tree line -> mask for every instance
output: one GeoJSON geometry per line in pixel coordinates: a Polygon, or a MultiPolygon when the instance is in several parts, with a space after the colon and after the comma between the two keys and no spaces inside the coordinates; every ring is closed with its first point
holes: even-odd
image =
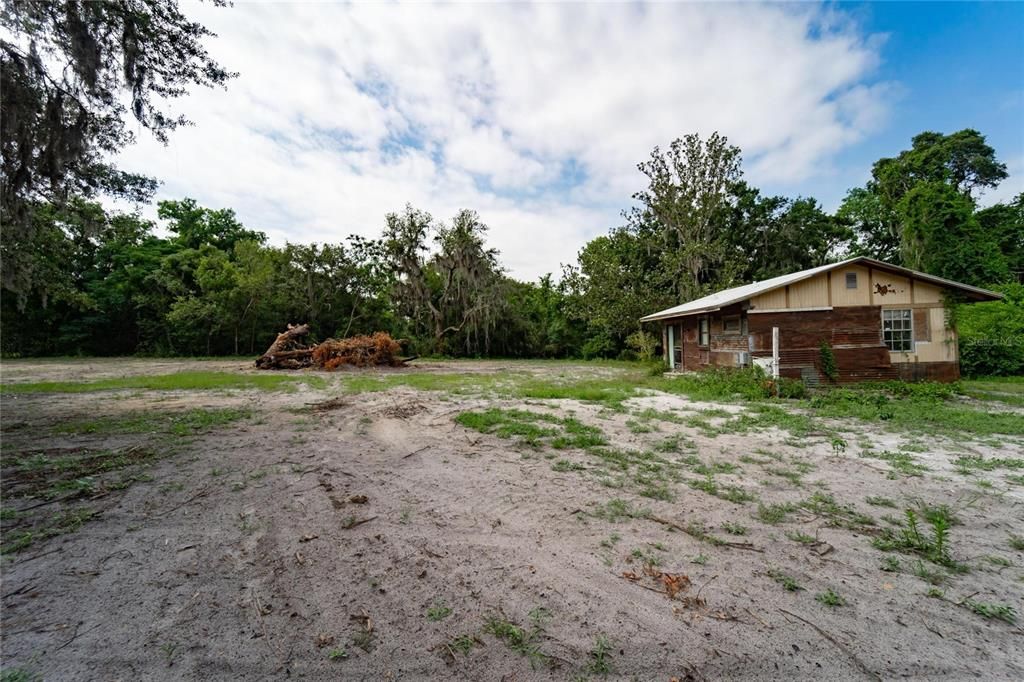
{"type": "MultiPolygon", "coordinates": [[[[351,237],[338,243],[269,245],[264,233],[243,226],[231,209],[204,208],[191,199],[159,202],[158,213],[169,236],[156,236],[156,225],[138,214],[106,211],[97,202],[76,198],[60,206],[44,201],[34,206],[32,238],[17,245],[28,252],[38,286],[5,292],[3,300],[3,351],[9,355],[86,354],[234,355],[259,353],[287,323],[308,322],[316,339],[384,330],[406,341],[409,353],[461,356],[548,357],[628,357],[651,354],[656,343],[637,321],[642,315],[720,289],[862,254],[970,284],[999,288],[1011,294],[1009,301],[989,305],[982,316],[965,306],[958,318],[972,330],[978,317],[993,317],[1003,341],[1020,332],[1020,275],[1024,268],[1024,197],[979,209],[974,195],[980,187],[994,188],[1007,172],[979,132],[967,130],[949,135],[921,134],[897,157],[877,161],[868,185],[851,190],[836,213],[827,213],[813,198],[766,196],[743,180],[740,151],[723,136],[685,136],[638,165],[648,186],[634,195],[635,206],[624,214],[624,224],[587,243],[557,278],[549,273],[535,282],[517,281],[502,269],[499,252],[487,246],[488,227],[476,212],[466,209],[445,222],[411,205],[385,216],[378,238],[351,237]]],[[[979,371],[1014,371],[1012,362],[978,367],[979,371]]],[[[987,344],[985,355],[1001,352],[998,344],[987,344]]]]}
{"type": "Polygon", "coordinates": [[[255,354],[289,322],[309,322],[317,339],[383,330],[406,341],[408,352],[468,356],[551,357],[650,357],[659,340],[637,323],[640,316],[720,289],[862,254],[948,278],[1007,292],[1005,302],[950,308],[961,333],[965,369],[981,373],[1024,373],[1024,291],[1024,197],[980,209],[977,196],[1007,178],[1006,167],[978,131],[925,132],[913,138],[910,148],[875,163],[868,183],[850,190],[838,210],[830,214],[814,198],[766,196],[743,178],[741,151],[721,135],[686,135],[637,165],[644,180],[620,226],[584,245],[575,262],[534,282],[516,281],[501,267],[500,254],[488,246],[485,218],[468,209],[442,220],[410,205],[384,216],[378,238],[349,237],[336,243],[270,245],[262,232],[241,224],[232,209],[204,207],[189,198],[158,203],[158,216],[169,232],[164,238],[142,214],[107,211],[98,200],[115,196],[142,204],[152,200],[158,180],[121,170],[109,160],[133,141],[135,127],[163,140],[188,120],[165,107],[193,87],[223,87],[236,75],[211,58],[203,45],[213,34],[183,14],[176,0],[135,0],[123,3],[39,2],[9,3],[0,14],[0,107],[0,259],[3,287],[1,350],[6,355],[93,354],[255,354]]]}

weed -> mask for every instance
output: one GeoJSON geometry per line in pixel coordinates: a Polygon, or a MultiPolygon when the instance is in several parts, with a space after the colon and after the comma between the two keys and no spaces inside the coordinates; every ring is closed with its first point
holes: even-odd
{"type": "Polygon", "coordinates": [[[624,519],[645,518],[650,515],[650,511],[646,509],[636,508],[631,505],[627,502],[618,498],[610,500],[603,506],[600,506],[590,515],[615,523],[619,522],[624,519]]]}
{"type": "Polygon", "coordinates": [[[701,565],[706,565],[711,558],[702,553],[691,559],[691,563],[701,565]]]}
{"type": "Polygon", "coordinates": [[[901,567],[901,562],[897,557],[889,556],[885,556],[880,569],[885,572],[899,572],[901,567]]]}
{"type": "Polygon", "coordinates": [[[870,505],[883,507],[896,508],[897,504],[895,501],[889,498],[878,496],[869,496],[865,498],[865,502],[870,505]]]}
{"type": "Polygon", "coordinates": [[[770,569],[768,575],[776,582],[782,586],[788,591],[795,592],[803,589],[796,581],[795,579],[778,569],[770,569]]]}
{"type": "Polygon", "coordinates": [[[586,468],[582,465],[563,458],[558,460],[552,464],[552,469],[557,472],[576,471],[583,470],[586,468]]]}
{"type": "Polygon", "coordinates": [[[616,533],[612,533],[608,538],[601,541],[599,546],[606,548],[611,548],[621,540],[621,536],[616,533]]]}
{"type": "Polygon", "coordinates": [[[595,639],[594,648],[589,652],[590,660],[587,670],[590,674],[605,675],[611,672],[612,666],[610,658],[610,654],[612,647],[607,638],[603,635],[598,635],[595,639]]]}
{"type": "Polygon", "coordinates": [[[995,604],[975,601],[968,599],[962,603],[977,614],[989,619],[997,619],[1012,624],[1016,622],[1017,616],[1014,608],[1009,605],[1003,604],[995,604]]]}
{"type": "Polygon", "coordinates": [[[105,434],[162,433],[177,436],[189,436],[250,417],[252,413],[250,409],[234,408],[222,408],[214,409],[194,408],[181,411],[152,411],[131,413],[115,417],[102,417],[94,419],[68,422],[62,425],[56,430],[60,433],[85,434],[105,434]]]}
{"type": "Polygon", "coordinates": [[[455,637],[449,644],[449,647],[453,650],[461,653],[465,656],[468,656],[473,647],[478,641],[477,636],[466,634],[455,637]]]}
{"type": "Polygon", "coordinates": [[[328,654],[329,661],[340,660],[344,659],[348,657],[347,651],[343,648],[336,648],[331,650],[328,654]]]}
{"type": "Polygon", "coordinates": [[[722,528],[728,533],[733,535],[742,536],[747,534],[748,528],[740,524],[733,522],[722,522],[722,528]]]}
{"type": "Polygon", "coordinates": [[[801,502],[801,507],[817,515],[827,519],[828,525],[856,530],[864,526],[872,526],[876,523],[874,519],[868,515],[858,512],[853,506],[840,504],[832,495],[822,492],[816,492],[809,498],[801,502]]]}
{"type": "Polygon", "coordinates": [[[427,618],[429,621],[436,622],[443,620],[452,614],[452,609],[440,602],[435,602],[435,604],[429,608],[426,613],[427,618]]]}
{"type": "Polygon", "coordinates": [[[963,473],[970,473],[974,471],[993,471],[999,469],[1006,469],[1015,470],[1024,469],[1024,458],[985,458],[981,456],[967,455],[962,455],[952,462],[963,473]]]}
{"type": "Polygon", "coordinates": [[[815,596],[816,600],[825,605],[830,607],[843,606],[847,603],[845,599],[831,588],[829,588],[824,592],[820,593],[815,596]]]}
{"type": "Polygon", "coordinates": [[[373,631],[369,630],[358,630],[352,637],[352,643],[359,648],[368,653],[372,651],[373,647],[373,631]]]}
{"type": "Polygon", "coordinates": [[[910,453],[885,451],[878,453],[869,450],[860,452],[861,458],[869,458],[882,460],[888,462],[892,468],[893,472],[897,472],[909,477],[919,477],[929,470],[926,466],[917,463],[915,458],[910,453]]]}
{"type": "Polygon", "coordinates": [[[930,508],[925,513],[926,520],[932,527],[931,537],[922,531],[917,512],[911,509],[906,510],[906,524],[898,530],[887,528],[872,541],[873,546],[884,551],[898,551],[917,554],[934,563],[959,572],[965,571],[966,567],[951,558],[949,550],[948,531],[953,522],[947,508],[930,508]]]}
{"type": "Polygon", "coordinates": [[[539,446],[546,438],[552,447],[559,449],[575,448],[584,449],[605,444],[606,440],[598,428],[584,424],[573,418],[563,418],[546,414],[515,409],[492,408],[481,412],[464,412],[456,416],[455,421],[464,426],[484,433],[493,434],[506,439],[516,437],[523,442],[532,446],[539,446]]]}
{"type": "Polygon", "coordinates": [[[1013,534],[1011,534],[1008,539],[1008,543],[1010,547],[1016,550],[1020,551],[1024,551],[1024,537],[1013,534]]]}
{"type": "Polygon", "coordinates": [[[145,375],[129,377],[113,378],[82,382],[47,382],[3,384],[0,390],[4,393],[74,393],[129,389],[163,391],[215,390],[239,389],[243,390],[294,391],[299,384],[306,384],[314,388],[322,388],[326,386],[324,378],[311,375],[256,374],[201,371],[187,371],[165,375],[145,375]]]}
{"type": "Polygon", "coordinates": [[[930,598],[941,599],[945,599],[945,592],[937,587],[931,587],[926,591],[926,596],[930,598]]]}
{"type": "Polygon", "coordinates": [[[1009,567],[1013,565],[1012,561],[1004,557],[991,555],[985,557],[985,560],[992,564],[996,566],[1003,567],[1009,567]]]}
{"type": "Polygon", "coordinates": [[[772,505],[759,504],[756,516],[763,522],[775,525],[786,521],[789,513],[794,511],[799,507],[790,503],[770,504],[772,505]]]}
{"type": "Polygon", "coordinates": [[[533,627],[529,629],[524,628],[506,619],[495,616],[488,617],[483,630],[505,643],[512,650],[528,658],[534,668],[539,663],[549,663],[550,657],[541,651],[538,641],[543,634],[542,622],[546,617],[546,612],[535,610],[530,613],[533,627]]]}
{"type": "Polygon", "coordinates": [[[801,544],[813,544],[817,542],[815,537],[799,531],[791,531],[786,533],[786,537],[801,544]]]}

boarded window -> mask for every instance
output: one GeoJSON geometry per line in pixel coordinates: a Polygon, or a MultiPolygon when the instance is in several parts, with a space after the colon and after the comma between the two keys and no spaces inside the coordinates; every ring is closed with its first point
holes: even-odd
{"type": "Polygon", "coordinates": [[[890,351],[909,352],[913,350],[913,329],[911,309],[899,309],[893,310],[887,309],[882,311],[882,321],[883,341],[890,351]]]}
{"type": "Polygon", "coordinates": [[[930,310],[925,308],[920,309],[914,309],[913,314],[913,320],[914,342],[931,342],[930,317],[930,310]]]}
{"type": "Polygon", "coordinates": [[[737,334],[741,332],[740,315],[733,315],[731,316],[727,316],[723,318],[723,329],[724,333],[737,334]]]}
{"type": "Polygon", "coordinates": [[[709,346],[709,318],[703,316],[699,321],[699,346],[709,346]]]}
{"type": "Polygon", "coordinates": [[[857,289],[857,272],[848,272],[845,277],[846,285],[846,289],[857,289]]]}

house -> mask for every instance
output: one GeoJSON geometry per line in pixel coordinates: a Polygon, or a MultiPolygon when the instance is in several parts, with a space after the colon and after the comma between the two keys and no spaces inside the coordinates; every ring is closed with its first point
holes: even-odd
{"type": "Polygon", "coordinates": [[[950,293],[965,301],[987,301],[1001,298],[1000,294],[864,257],[859,257],[721,291],[644,317],[641,322],[658,322],[662,324],[664,359],[674,370],[694,370],[712,366],[770,365],[773,354],[773,328],[779,328],[779,374],[814,384],[826,380],[822,372],[823,343],[831,347],[838,382],[894,379],[952,381],[959,378],[959,356],[956,332],[949,324],[945,302],[950,293]]]}

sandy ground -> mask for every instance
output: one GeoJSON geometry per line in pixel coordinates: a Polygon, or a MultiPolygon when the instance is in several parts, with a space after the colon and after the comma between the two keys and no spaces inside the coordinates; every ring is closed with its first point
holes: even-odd
{"type": "MultiPolygon", "coordinates": [[[[606,638],[609,679],[665,680],[772,679],[1024,679],[1024,641],[1020,625],[980,617],[963,600],[1011,605],[1021,615],[1024,553],[1008,547],[1009,533],[1024,535],[1024,487],[1009,485],[999,470],[965,478],[949,462],[964,451],[1021,457],[1021,441],[1006,438],[969,443],[871,431],[865,424],[844,424],[845,450],[818,435],[797,439],[773,428],[714,436],[687,424],[655,419],[639,430],[635,413],[648,407],[685,417],[713,407],[741,414],[743,406],[696,404],[682,397],[656,394],[628,401],[626,414],[575,401],[506,401],[395,389],[359,395],[343,394],[336,375],[325,390],[292,392],[113,392],[2,396],[4,471],[18,453],[135,447],[151,435],[60,433],[59,426],[76,420],[149,411],[234,407],[251,409],[254,415],[181,443],[158,441],[169,453],[135,467],[147,474],[125,488],[37,508],[28,515],[88,507],[97,515],[74,532],[46,539],[3,559],[2,665],[51,680],[228,679],[419,679],[524,680],[600,678],[594,642],[606,638]],[[731,502],[685,485],[697,476],[672,464],[665,477],[675,501],[644,498],[629,483],[620,488],[602,462],[584,451],[539,449],[466,429],[453,420],[461,412],[498,406],[569,416],[599,427],[617,448],[642,451],[677,433],[694,446],[664,458],[693,457],[737,466],[714,480],[755,494],[759,501],[731,502]],[[972,569],[941,584],[942,598],[926,596],[932,586],[913,573],[917,559],[872,548],[872,528],[838,527],[822,514],[800,509],[776,525],[758,519],[758,504],[797,502],[824,491],[876,519],[920,502],[950,505],[961,522],[949,531],[953,555],[972,569]],[[882,450],[910,445],[929,472],[919,477],[892,476],[887,462],[857,456],[867,442],[882,450]],[[647,517],[611,520],[598,514],[614,498],[685,528],[696,522],[731,545],[715,545],[647,517]],[[529,657],[485,629],[488,617],[520,625],[539,656],[529,657]],[[847,602],[832,608],[814,598],[831,588],[847,602]],[[798,482],[770,472],[801,464],[805,472],[798,482]],[[870,507],[866,496],[891,497],[899,508],[870,507]],[[787,574],[803,589],[787,592],[772,575],[787,574]],[[898,572],[879,569],[887,555],[901,560],[898,572]],[[730,535],[721,524],[740,524],[747,534],[730,535]],[[805,544],[792,539],[798,531],[815,539],[805,544]],[[552,469],[563,458],[575,468],[552,469]]],[[[4,381],[83,379],[193,369],[239,370],[241,362],[116,361],[4,362],[4,381]]],[[[551,364],[430,363],[419,370],[445,372],[551,371],[551,364]]],[[[4,509],[22,510],[37,502],[5,487],[4,509]]],[[[580,375],[615,371],[606,367],[573,366],[580,375]]]]}

